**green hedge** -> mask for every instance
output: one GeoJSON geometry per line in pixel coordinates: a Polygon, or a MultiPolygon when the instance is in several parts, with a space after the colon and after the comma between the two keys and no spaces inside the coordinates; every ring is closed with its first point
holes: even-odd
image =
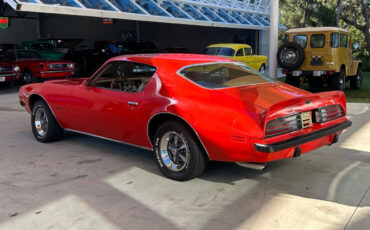
{"type": "Polygon", "coordinates": [[[362,54],[360,54],[356,57],[362,60],[363,66],[363,70],[366,71],[370,71],[370,56],[368,55],[362,54]]]}

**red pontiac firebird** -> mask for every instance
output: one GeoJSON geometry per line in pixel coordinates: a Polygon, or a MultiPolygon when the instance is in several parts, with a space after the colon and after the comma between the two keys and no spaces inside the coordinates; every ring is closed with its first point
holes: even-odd
{"type": "Polygon", "coordinates": [[[6,64],[10,64],[17,65],[20,69],[25,84],[27,84],[39,82],[45,80],[56,78],[64,78],[73,75],[74,63],[69,61],[55,61],[45,60],[36,52],[29,50],[16,49],[14,50],[7,50],[1,53],[0,58],[0,62],[6,64]]]}
{"type": "Polygon", "coordinates": [[[262,168],[267,162],[285,158],[295,157],[323,146],[337,142],[342,131],[351,126],[351,122],[347,120],[345,96],[343,92],[335,91],[314,94],[271,79],[251,69],[244,64],[220,57],[190,54],[149,54],[121,56],[110,59],[89,79],[57,80],[23,86],[19,92],[20,102],[31,115],[33,134],[39,142],[49,142],[57,140],[62,136],[64,130],[71,131],[120,142],[154,151],[155,159],[160,169],[167,177],[177,180],[186,180],[199,176],[205,169],[209,160],[236,162],[244,166],[262,168]]]}

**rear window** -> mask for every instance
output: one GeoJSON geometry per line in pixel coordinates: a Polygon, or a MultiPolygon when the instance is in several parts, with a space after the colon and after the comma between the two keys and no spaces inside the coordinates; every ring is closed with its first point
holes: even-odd
{"type": "Polygon", "coordinates": [[[230,48],[222,47],[211,47],[206,49],[204,53],[210,55],[225,56],[232,57],[236,54],[235,53],[234,49],[230,48]]]}
{"type": "Polygon", "coordinates": [[[293,39],[293,41],[299,44],[304,48],[306,48],[307,44],[307,36],[305,35],[295,35],[293,39]]]}
{"type": "Polygon", "coordinates": [[[206,88],[213,89],[244,86],[255,84],[274,82],[272,79],[253,70],[246,66],[242,64],[232,63],[213,63],[209,64],[194,65],[186,67],[180,71],[180,74],[185,77],[197,84],[201,86],[206,88]]]}
{"type": "Polygon", "coordinates": [[[311,39],[310,44],[311,48],[323,48],[325,45],[325,35],[323,34],[313,34],[312,36],[311,34],[311,39]]]}

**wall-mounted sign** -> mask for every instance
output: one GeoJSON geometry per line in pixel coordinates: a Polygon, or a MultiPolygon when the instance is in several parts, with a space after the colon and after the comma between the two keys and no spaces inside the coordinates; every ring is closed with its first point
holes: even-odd
{"type": "Polygon", "coordinates": [[[9,18],[7,17],[0,17],[0,28],[3,29],[4,29],[8,28],[9,22],[9,18]]]}
{"type": "Polygon", "coordinates": [[[113,22],[114,22],[112,18],[103,18],[102,20],[103,24],[113,24],[113,22]]]}

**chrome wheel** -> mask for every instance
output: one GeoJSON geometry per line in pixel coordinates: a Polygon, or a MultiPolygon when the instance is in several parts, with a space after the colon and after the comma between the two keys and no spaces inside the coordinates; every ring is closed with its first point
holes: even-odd
{"type": "Polygon", "coordinates": [[[24,73],[23,79],[26,84],[32,83],[33,79],[32,80],[33,76],[32,73],[27,71],[27,72],[24,73]]]}
{"type": "Polygon", "coordinates": [[[170,131],[165,133],[162,137],[160,141],[160,156],[164,164],[170,171],[177,172],[183,170],[187,164],[190,158],[189,147],[184,137],[178,133],[173,131],[170,131]]]}
{"type": "Polygon", "coordinates": [[[34,118],[34,125],[37,132],[41,137],[43,137],[47,134],[48,128],[48,120],[47,115],[44,109],[42,108],[38,108],[35,113],[34,118]]]}

